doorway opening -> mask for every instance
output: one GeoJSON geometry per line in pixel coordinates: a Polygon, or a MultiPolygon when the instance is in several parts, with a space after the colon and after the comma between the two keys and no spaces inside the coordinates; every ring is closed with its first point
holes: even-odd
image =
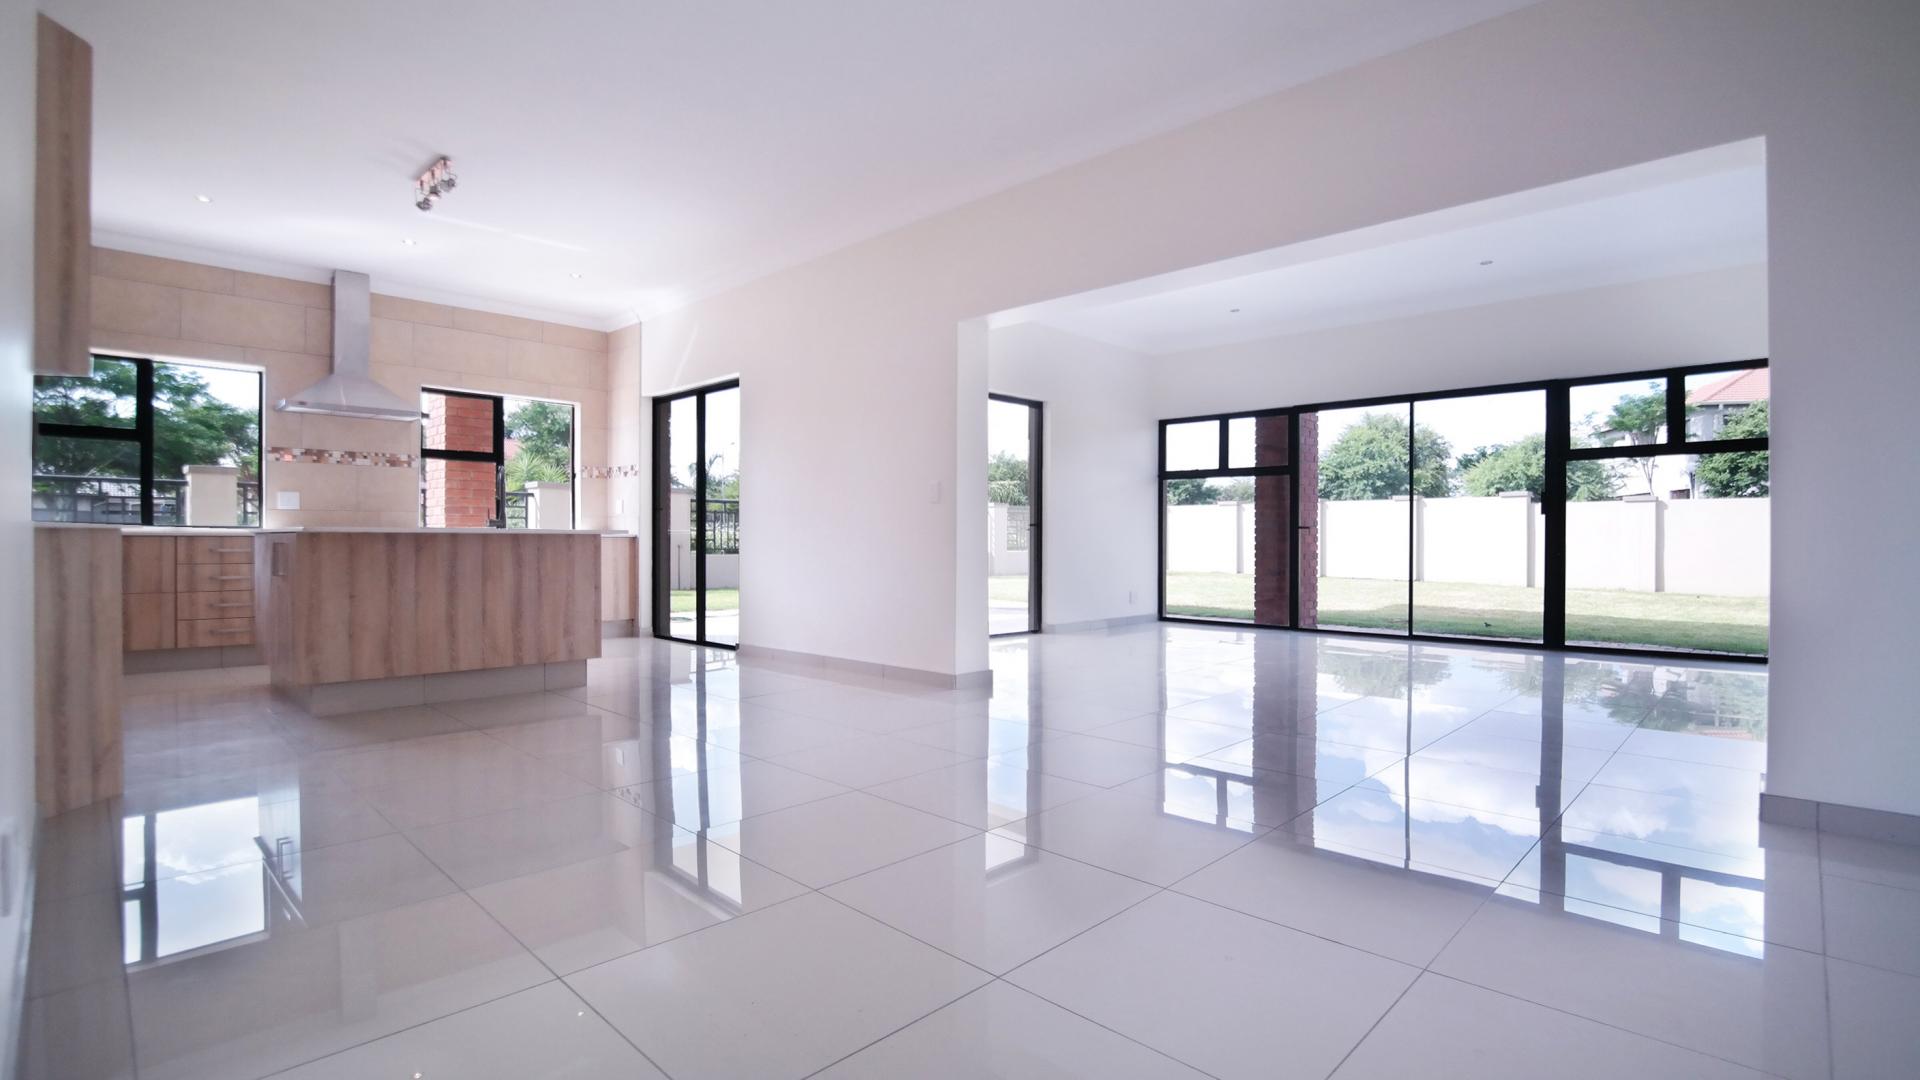
{"type": "Polygon", "coordinates": [[[988,625],[990,636],[1039,632],[1041,625],[1041,504],[1043,409],[1040,402],[992,393],[988,400],[987,583],[988,625]]]}
{"type": "Polygon", "coordinates": [[[655,399],[654,410],[654,628],[658,638],[736,649],[740,641],[740,392],[738,379],[655,399]]]}

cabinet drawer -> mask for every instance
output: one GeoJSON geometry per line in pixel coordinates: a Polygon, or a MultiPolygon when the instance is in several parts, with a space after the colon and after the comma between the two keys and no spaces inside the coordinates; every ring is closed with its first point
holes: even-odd
{"type": "Polygon", "coordinates": [[[181,565],[178,584],[180,592],[202,592],[251,590],[253,577],[251,565],[202,563],[181,565]]]}
{"type": "Polygon", "coordinates": [[[177,537],[176,549],[178,562],[182,564],[252,564],[252,539],[248,536],[228,536],[224,537],[177,537]]]}
{"type": "Polygon", "coordinates": [[[173,594],[145,593],[123,595],[123,651],[133,651],[175,648],[176,598],[173,594]]]}
{"type": "Polygon", "coordinates": [[[176,622],[176,647],[187,648],[251,645],[254,639],[254,619],[240,618],[193,620],[180,620],[176,622]]]}
{"type": "Polygon", "coordinates": [[[228,620],[253,616],[253,595],[251,591],[218,591],[182,593],[178,595],[177,618],[184,621],[189,620],[220,619],[228,620]]]}

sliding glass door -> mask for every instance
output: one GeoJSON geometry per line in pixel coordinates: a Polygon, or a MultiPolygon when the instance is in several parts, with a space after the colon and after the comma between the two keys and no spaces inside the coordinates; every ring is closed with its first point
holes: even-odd
{"type": "Polygon", "coordinates": [[[739,383],[734,381],[656,399],[654,407],[654,624],[656,636],[698,644],[737,647],[740,640],[740,548],[741,416],[739,383]]]}
{"type": "Polygon", "coordinates": [[[990,395],[988,403],[987,580],[988,624],[990,635],[1039,632],[1041,623],[1041,532],[1042,404],[1004,395],[990,395]]]}
{"type": "Polygon", "coordinates": [[[1521,642],[1567,647],[1763,658],[1766,654],[1769,501],[1768,386],[1764,360],[1744,363],[1165,421],[1161,422],[1161,617],[1431,639],[1521,642]]]}

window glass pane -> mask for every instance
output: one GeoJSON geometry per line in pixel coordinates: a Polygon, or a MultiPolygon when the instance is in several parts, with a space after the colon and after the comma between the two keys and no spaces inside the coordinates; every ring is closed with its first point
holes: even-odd
{"type": "Polygon", "coordinates": [[[131,429],[135,426],[137,380],[137,365],[130,361],[94,356],[91,377],[39,376],[34,381],[34,419],[39,422],[131,429]]]}
{"type": "Polygon", "coordinates": [[[673,399],[668,406],[668,475],[667,574],[670,605],[670,636],[692,641],[697,637],[695,588],[697,579],[695,538],[697,534],[696,507],[693,496],[698,470],[699,453],[697,423],[699,400],[696,395],[673,399]]]}
{"type": "Polygon", "coordinates": [[[1414,404],[1416,473],[1424,490],[1416,505],[1413,628],[1416,633],[1539,641],[1543,632],[1544,521],[1539,502],[1545,483],[1545,391],[1424,400],[1414,404]]]}
{"type": "Polygon", "coordinates": [[[1664,441],[1666,437],[1666,379],[1656,378],[1577,386],[1570,389],[1571,445],[1576,448],[1593,446],[1640,445],[1664,441]]]}
{"type": "Polygon", "coordinates": [[[424,390],[421,395],[423,418],[422,429],[422,447],[428,449],[491,453],[494,449],[493,431],[495,415],[494,399],[424,390]]]}
{"type": "Polygon", "coordinates": [[[705,568],[705,640],[717,644],[738,645],[742,596],[739,588],[741,459],[740,452],[740,389],[732,388],[705,395],[706,516],[703,533],[705,568]]]}
{"type": "Polygon", "coordinates": [[[568,529],[574,524],[573,453],[575,410],[571,404],[507,397],[503,402],[505,413],[505,453],[506,523],[508,528],[568,529]]]}
{"type": "Polygon", "coordinates": [[[1769,508],[1766,451],[1676,455],[1569,463],[1570,500],[1567,506],[1567,640],[1572,643],[1751,654],[1765,653],[1768,639],[1769,508]]]}
{"type": "Polygon", "coordinates": [[[1165,614],[1171,616],[1238,620],[1278,626],[1289,624],[1288,565],[1293,553],[1289,517],[1291,476],[1264,476],[1172,480],[1164,482],[1166,551],[1165,566],[1165,614]]]}
{"type": "Polygon", "coordinates": [[[1169,424],[1165,428],[1165,468],[1170,471],[1207,470],[1220,468],[1219,451],[1219,420],[1209,420],[1169,424]]]}
{"type": "Polygon", "coordinates": [[[230,526],[258,525],[260,502],[260,372],[219,367],[158,362],[154,363],[154,525],[230,526]]]}
{"type": "Polygon", "coordinates": [[[1255,466],[1256,452],[1256,425],[1254,417],[1239,417],[1226,420],[1228,431],[1228,468],[1248,468],[1255,466]]]}
{"type": "MultiPolygon", "coordinates": [[[[1410,404],[1398,404],[1300,414],[1301,459],[1296,472],[1302,485],[1300,626],[1406,633],[1408,626],[1408,577],[1412,504],[1409,498],[1410,440],[1410,404]],[[1307,506],[1308,484],[1318,491],[1317,504],[1307,506]]],[[[1421,494],[1440,495],[1448,489],[1443,453],[1429,446],[1419,476],[1421,494]]],[[[1423,443],[1438,437],[1422,430],[1423,443]]]]}
{"type": "Polygon", "coordinates": [[[1687,399],[1687,440],[1691,442],[1760,437],[1769,435],[1769,370],[1763,367],[1737,371],[1690,375],[1685,380],[1687,399]]]}
{"type": "Polygon", "coordinates": [[[139,444],[131,440],[54,437],[42,435],[35,439],[32,515],[34,520],[118,524],[140,524],[141,518],[139,444]]]}

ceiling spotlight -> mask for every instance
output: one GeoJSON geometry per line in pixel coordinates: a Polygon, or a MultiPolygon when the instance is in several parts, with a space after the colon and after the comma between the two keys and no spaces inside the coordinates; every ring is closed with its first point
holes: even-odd
{"type": "Polygon", "coordinates": [[[450,159],[444,156],[439,158],[416,178],[415,206],[422,211],[430,211],[444,195],[452,191],[457,186],[457,178],[452,171],[450,159]]]}
{"type": "Polygon", "coordinates": [[[1229,313],[1233,313],[1235,314],[1240,313],[1241,309],[1237,307],[1229,309],[1229,313]]]}
{"type": "Polygon", "coordinates": [[[569,277],[574,280],[578,280],[583,278],[583,274],[579,272],[570,272],[569,277]]]}
{"type": "Polygon", "coordinates": [[[194,197],[199,203],[206,204],[213,202],[211,196],[204,194],[198,194],[194,197]]]}
{"type": "Polygon", "coordinates": [[[1493,265],[1493,260],[1490,259],[1480,260],[1479,265],[1483,267],[1493,265]]]}
{"type": "Polygon", "coordinates": [[[404,246],[412,247],[417,246],[417,240],[410,238],[401,238],[400,243],[404,246]]]}

